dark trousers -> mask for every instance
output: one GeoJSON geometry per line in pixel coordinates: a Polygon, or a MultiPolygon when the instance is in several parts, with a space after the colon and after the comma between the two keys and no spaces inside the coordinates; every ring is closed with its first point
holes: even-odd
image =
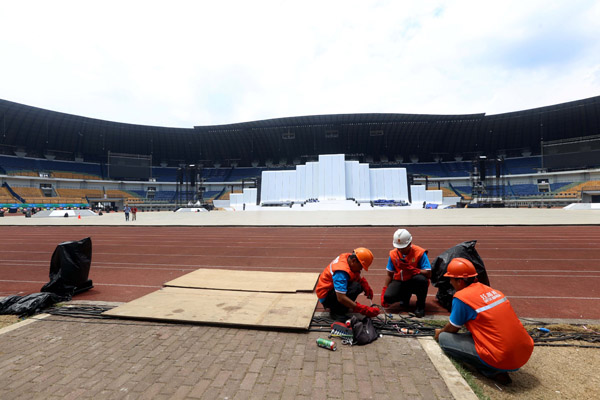
{"type": "Polygon", "coordinates": [[[509,371],[511,370],[505,370],[497,369],[486,364],[479,358],[475,346],[471,333],[455,333],[442,332],[439,336],[439,344],[442,350],[448,355],[456,359],[467,363],[475,367],[480,372],[487,377],[491,377],[499,373],[509,371]]]}
{"type": "Polygon", "coordinates": [[[404,306],[408,306],[412,295],[415,294],[417,298],[416,308],[420,309],[424,309],[425,307],[426,298],[429,284],[429,280],[422,274],[418,274],[407,281],[394,280],[389,284],[384,296],[384,301],[390,305],[396,302],[402,302],[404,306]]]}
{"type": "MultiPolygon", "coordinates": [[[[343,315],[347,314],[350,310],[345,306],[340,303],[337,299],[336,293],[334,289],[333,289],[328,292],[324,302],[322,303],[324,307],[329,309],[332,314],[343,315]]],[[[359,294],[363,292],[362,286],[357,282],[349,282],[347,289],[346,296],[355,301],[359,294]]]]}

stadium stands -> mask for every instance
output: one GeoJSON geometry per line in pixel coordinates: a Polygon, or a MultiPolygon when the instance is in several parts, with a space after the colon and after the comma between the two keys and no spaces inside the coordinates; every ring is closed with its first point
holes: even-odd
{"type": "Polygon", "coordinates": [[[29,199],[40,199],[45,197],[42,192],[41,189],[37,188],[29,187],[24,187],[12,186],[13,191],[16,193],[28,202],[32,200],[29,199]]]}
{"type": "Polygon", "coordinates": [[[161,167],[152,167],[152,177],[158,182],[176,182],[177,178],[177,168],[161,167]]]}
{"type": "Polygon", "coordinates": [[[233,182],[237,181],[241,181],[245,179],[260,178],[261,174],[264,169],[262,168],[257,168],[251,167],[253,168],[235,168],[232,170],[228,180],[233,182]]]}
{"type": "Polygon", "coordinates": [[[142,201],[142,198],[132,191],[114,190],[110,189],[105,191],[106,197],[109,198],[120,198],[124,199],[125,202],[138,203],[142,201]]]}
{"type": "Polygon", "coordinates": [[[3,186],[4,187],[0,187],[0,203],[14,203],[16,200],[12,195],[7,188],[3,186]]]}
{"type": "Polygon", "coordinates": [[[60,178],[83,179],[90,179],[94,180],[102,179],[101,166],[97,164],[79,162],[59,161],[53,161],[42,159],[15,157],[0,155],[0,165],[7,175],[35,176],[39,176],[44,173],[51,177],[60,178]]]}
{"type": "Polygon", "coordinates": [[[173,202],[176,198],[176,191],[162,190],[164,191],[160,191],[156,192],[153,200],[156,202],[173,202]]]}
{"type": "Polygon", "coordinates": [[[540,194],[537,185],[533,184],[511,184],[510,186],[511,188],[511,192],[514,196],[519,197],[531,196],[540,194]]]}
{"type": "Polygon", "coordinates": [[[207,182],[226,182],[231,174],[232,168],[207,168],[203,170],[202,178],[207,182]]]}
{"type": "MultiPolygon", "coordinates": [[[[339,114],[280,118],[215,126],[198,126],[188,129],[155,127],[118,123],[65,114],[0,100],[0,110],[5,128],[0,147],[0,173],[3,181],[15,187],[15,194],[5,187],[0,194],[1,199],[20,202],[15,196],[49,202],[107,196],[133,202],[175,202],[185,198],[198,198],[198,193],[177,193],[177,166],[196,164],[216,167],[203,168],[201,178],[206,184],[205,200],[214,198],[224,191],[238,190],[236,182],[259,177],[264,170],[293,170],[294,165],[316,160],[319,154],[346,154],[348,159],[370,164],[372,168],[403,167],[421,184],[423,175],[449,189],[444,191],[445,196],[471,197],[475,163],[488,156],[488,177],[501,173],[503,181],[493,180],[485,181],[484,192],[491,196],[499,194],[513,198],[542,196],[581,197],[587,180],[597,178],[598,172],[570,174],[571,168],[566,168],[560,173],[548,176],[542,154],[558,151],[555,145],[543,147],[540,127],[543,126],[543,144],[565,140],[578,143],[576,149],[592,146],[600,128],[600,96],[528,110],[492,115],[339,114]],[[106,160],[108,148],[113,152],[152,156],[151,181],[140,184],[108,180],[106,160]],[[544,184],[535,184],[540,173],[549,181],[544,184]],[[98,185],[87,181],[107,180],[98,185]],[[496,162],[503,159],[500,170],[496,162]],[[465,161],[444,161],[456,158],[465,161]]],[[[599,159],[595,162],[586,161],[585,170],[590,171],[600,166],[599,159]]]]}
{"type": "Polygon", "coordinates": [[[530,174],[538,172],[541,167],[541,156],[535,156],[533,157],[509,158],[504,160],[503,170],[503,174],[530,174]]]}
{"type": "Polygon", "coordinates": [[[84,201],[87,197],[102,198],[103,196],[103,191],[98,189],[85,189],[63,188],[57,188],[56,191],[58,197],[67,198],[76,198],[84,201]]]}

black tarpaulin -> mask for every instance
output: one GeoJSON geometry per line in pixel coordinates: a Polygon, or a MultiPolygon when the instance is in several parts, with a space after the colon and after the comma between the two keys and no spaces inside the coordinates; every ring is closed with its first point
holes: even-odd
{"type": "Polygon", "coordinates": [[[69,300],[53,293],[34,293],[23,297],[15,295],[6,297],[0,300],[0,314],[6,314],[17,315],[22,317],[29,316],[36,314],[60,301],[69,300]]]}
{"type": "Polygon", "coordinates": [[[455,258],[465,258],[472,262],[475,267],[478,274],[478,281],[489,286],[489,279],[483,261],[475,249],[476,240],[463,242],[447,250],[439,255],[432,264],[432,273],[431,282],[438,290],[436,297],[440,304],[449,311],[451,310],[452,302],[455,291],[450,282],[449,278],[443,276],[447,271],[447,267],[450,261],[455,258]]]}
{"type": "Polygon", "coordinates": [[[92,242],[90,237],[77,241],[70,241],[59,244],[52,255],[49,275],[50,281],[42,287],[41,291],[55,293],[62,297],[71,296],[92,288],[92,281],[88,279],[92,256],[92,242]]]}

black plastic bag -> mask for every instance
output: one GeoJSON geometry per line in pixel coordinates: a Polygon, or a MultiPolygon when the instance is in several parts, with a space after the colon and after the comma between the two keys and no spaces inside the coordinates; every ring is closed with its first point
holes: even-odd
{"type": "Polygon", "coordinates": [[[449,311],[451,312],[452,302],[455,291],[450,282],[449,278],[443,276],[447,271],[448,263],[454,258],[465,258],[472,262],[478,274],[478,281],[489,286],[489,279],[483,261],[475,249],[476,240],[472,240],[461,243],[447,250],[438,256],[432,264],[432,273],[431,282],[438,290],[436,297],[440,304],[449,311]]]}
{"type": "Polygon", "coordinates": [[[71,296],[92,288],[92,281],[88,279],[92,255],[92,243],[90,237],[77,241],[64,242],[58,245],[52,256],[49,275],[50,281],[42,287],[41,291],[54,293],[64,297],[71,296]]]}
{"type": "Polygon", "coordinates": [[[22,317],[26,316],[30,316],[38,313],[42,310],[51,306],[58,302],[69,300],[69,298],[65,298],[53,293],[34,293],[26,296],[17,296],[15,295],[6,297],[0,301],[0,314],[5,314],[18,315],[22,317]]]}
{"type": "Polygon", "coordinates": [[[352,344],[364,345],[372,342],[377,339],[379,335],[373,324],[371,318],[365,317],[359,320],[356,316],[352,316],[350,320],[351,325],[354,339],[352,344]]]}

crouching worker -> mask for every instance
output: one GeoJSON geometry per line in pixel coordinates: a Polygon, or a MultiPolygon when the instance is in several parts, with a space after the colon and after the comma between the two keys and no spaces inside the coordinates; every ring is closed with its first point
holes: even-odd
{"type": "Polygon", "coordinates": [[[335,320],[344,320],[348,318],[347,314],[351,311],[362,314],[369,317],[376,317],[380,312],[379,308],[366,306],[356,302],[356,299],[360,293],[364,292],[367,298],[373,299],[373,291],[364,277],[361,277],[361,271],[363,268],[367,271],[373,260],[373,255],[371,251],[365,248],[360,247],[355,249],[353,253],[345,253],[341,254],[330,263],[320,275],[316,288],[316,293],[323,307],[330,310],[331,317],[335,320]]]}
{"type": "Polygon", "coordinates": [[[511,380],[508,372],[517,370],[529,360],[533,350],[534,342],[517,317],[507,298],[499,291],[477,282],[477,273],[472,263],[465,258],[455,258],[448,264],[447,273],[443,275],[450,278],[450,283],[456,289],[448,324],[441,329],[436,329],[435,337],[443,351],[453,358],[474,365],[483,375],[503,384],[509,384],[511,380]],[[469,333],[456,334],[464,324],[469,333]]]}
{"type": "Polygon", "coordinates": [[[394,233],[393,240],[394,249],[389,252],[389,257],[386,269],[387,273],[381,295],[381,302],[382,306],[387,307],[393,303],[400,302],[402,307],[408,308],[412,295],[416,294],[416,309],[414,313],[415,317],[422,318],[425,314],[425,307],[429,282],[431,275],[431,265],[427,256],[427,250],[412,244],[412,235],[405,229],[399,229],[394,233]]]}

